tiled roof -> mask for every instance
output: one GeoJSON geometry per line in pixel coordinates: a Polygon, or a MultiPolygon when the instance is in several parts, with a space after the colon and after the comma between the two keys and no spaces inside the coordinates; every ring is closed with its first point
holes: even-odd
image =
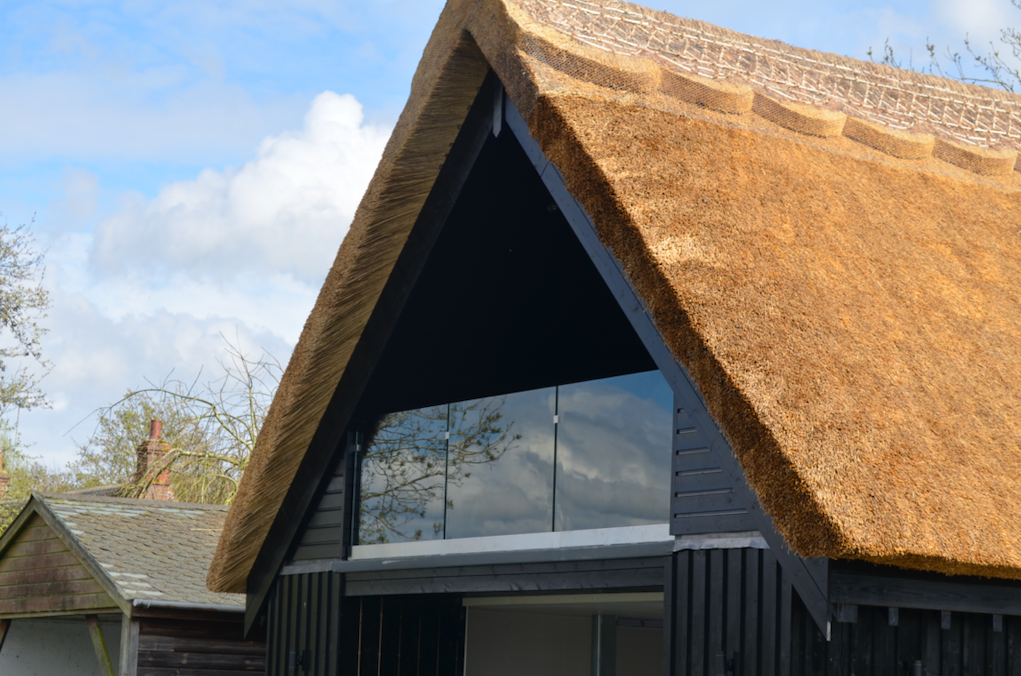
{"type": "Polygon", "coordinates": [[[64,528],[88,553],[116,586],[119,593],[125,600],[142,599],[164,602],[244,606],[243,595],[214,593],[206,590],[205,579],[227,511],[223,506],[76,495],[52,494],[37,496],[64,528]]]}

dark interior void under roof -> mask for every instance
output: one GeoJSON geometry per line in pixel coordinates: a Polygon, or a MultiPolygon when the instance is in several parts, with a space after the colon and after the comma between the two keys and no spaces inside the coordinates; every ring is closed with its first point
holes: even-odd
{"type": "Polygon", "coordinates": [[[359,405],[359,418],[432,405],[655,369],[654,363],[512,133],[508,130],[487,140],[435,244],[381,356],[359,405]]]}

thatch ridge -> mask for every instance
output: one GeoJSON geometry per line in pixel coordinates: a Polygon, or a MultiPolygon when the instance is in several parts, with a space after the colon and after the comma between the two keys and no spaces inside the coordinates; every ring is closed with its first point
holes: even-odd
{"type": "Polygon", "coordinates": [[[793,102],[831,108],[902,130],[929,126],[965,144],[1021,146],[1021,98],[1017,94],[833,54],[788,45],[780,41],[755,37],[713,25],[617,0],[505,0],[525,14],[541,30],[555,30],[597,50],[653,60],[682,72],[690,72],[717,80],[747,84],[766,95],[793,102]]]}
{"type": "Polygon", "coordinates": [[[937,158],[982,175],[1002,175],[1010,170],[1021,143],[1021,96],[924,74],[786,45],[614,0],[582,2],[547,0],[456,0],[450,7],[479,43],[521,112],[527,116],[539,95],[546,92],[593,93],[593,85],[601,96],[678,113],[673,98],[736,116],[731,125],[753,124],[746,113],[754,90],[756,113],[779,125],[815,137],[841,134],[845,114],[870,124],[872,131],[863,135],[861,125],[853,126],[849,138],[900,158],[930,157],[933,149],[925,143],[906,148],[901,132],[933,135],[945,144],[937,147],[937,158]],[[972,150],[946,152],[947,147],[969,146],[972,150]],[[985,157],[985,147],[999,156],[994,160],[985,157]]]}

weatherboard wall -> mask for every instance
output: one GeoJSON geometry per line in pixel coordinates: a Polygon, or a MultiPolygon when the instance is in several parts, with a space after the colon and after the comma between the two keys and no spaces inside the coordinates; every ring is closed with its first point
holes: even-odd
{"type": "Polygon", "coordinates": [[[243,617],[238,613],[228,616],[194,615],[175,618],[154,618],[142,617],[134,620],[138,625],[136,676],[239,676],[243,674],[264,674],[266,669],[266,646],[263,640],[245,640],[243,636],[243,617]]]}
{"type": "Polygon", "coordinates": [[[0,619],[42,615],[91,614],[121,611],[99,583],[39,515],[33,515],[19,532],[0,558],[0,619]]]}
{"type": "Polygon", "coordinates": [[[319,497],[310,510],[306,523],[297,536],[297,545],[290,559],[294,561],[301,561],[319,559],[338,559],[346,556],[349,539],[350,504],[352,487],[354,453],[351,447],[345,454],[343,445],[338,451],[334,463],[334,470],[326,476],[319,497]]]}

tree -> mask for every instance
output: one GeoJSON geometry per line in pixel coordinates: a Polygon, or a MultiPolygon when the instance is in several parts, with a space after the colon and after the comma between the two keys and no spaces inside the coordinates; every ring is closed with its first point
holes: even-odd
{"type": "Polygon", "coordinates": [[[72,467],[78,486],[124,484],[121,495],[140,498],[162,471],[169,471],[175,497],[180,501],[230,504],[233,500],[279,381],[282,369],[276,359],[264,351],[257,359],[246,355],[237,344],[225,340],[227,357],[220,361],[221,373],[217,378],[202,382],[199,377],[190,382],[169,377],[160,383],[129,392],[119,401],[98,411],[99,417],[93,436],[79,447],[79,457],[72,467]],[[163,438],[171,447],[159,466],[153,468],[138,481],[135,476],[135,449],[148,437],[149,421],[155,418],[163,420],[163,438]]]}
{"type": "Polygon", "coordinates": [[[151,419],[160,419],[163,424],[162,438],[174,448],[206,448],[205,431],[172,396],[141,390],[128,390],[120,401],[110,407],[100,410],[95,430],[88,441],[79,445],[79,456],[70,466],[75,485],[80,488],[89,488],[129,484],[135,480],[137,448],[149,435],[151,419]]]}
{"type": "Polygon", "coordinates": [[[40,341],[46,330],[39,324],[50,304],[48,292],[42,286],[44,271],[44,254],[37,249],[31,231],[31,224],[10,227],[5,219],[0,229],[0,330],[0,417],[5,417],[14,409],[29,409],[44,405],[46,401],[39,387],[39,376],[33,374],[23,362],[26,357],[44,370],[49,366],[42,358],[40,341]]]}
{"type": "MultiPolygon", "coordinates": [[[[227,356],[221,363],[220,377],[201,383],[198,377],[192,383],[168,377],[160,384],[129,391],[122,399],[98,411],[98,420],[91,438],[79,446],[79,457],[71,468],[74,486],[83,488],[106,485],[123,485],[121,496],[140,498],[164,470],[168,470],[176,499],[183,501],[231,504],[283,372],[278,361],[264,351],[258,359],[245,355],[237,345],[225,340],[227,356]],[[136,449],[148,436],[150,420],[155,418],[163,421],[163,438],[171,447],[160,463],[139,480],[135,478],[136,449]]],[[[406,537],[401,528],[426,517],[426,507],[444,499],[444,486],[461,485],[475,467],[497,461],[520,438],[502,418],[503,398],[492,398],[383,415],[379,418],[363,455],[361,542],[385,542],[395,536],[406,537]],[[439,429],[455,432],[448,443],[439,429]]],[[[410,537],[423,536],[419,528],[410,537]]]]}
{"type": "MultiPolygon", "coordinates": [[[[963,41],[965,54],[947,47],[939,54],[937,46],[927,39],[925,47],[929,58],[928,65],[921,67],[919,71],[966,82],[998,87],[1011,92],[1021,90],[1021,32],[1011,26],[1000,30],[1000,47],[991,41],[987,52],[976,48],[966,34],[963,41]]],[[[878,62],[900,68],[906,67],[903,61],[896,56],[887,39],[883,49],[883,56],[878,62]]],[[[1011,5],[1021,10],[1021,0],[1011,0],[1011,5]]],[[[870,48],[866,54],[875,62],[875,56],[870,48]]],[[[912,69],[913,65],[909,59],[907,68],[912,69]]]]}

